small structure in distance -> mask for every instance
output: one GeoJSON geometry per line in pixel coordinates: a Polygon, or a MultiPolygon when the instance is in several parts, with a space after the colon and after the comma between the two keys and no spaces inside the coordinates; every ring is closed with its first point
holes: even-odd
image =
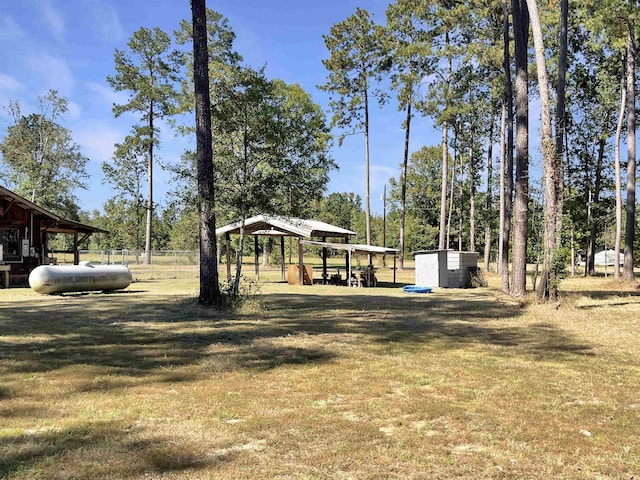
{"type": "Polygon", "coordinates": [[[413,252],[415,257],[415,285],[419,287],[464,288],[471,288],[473,275],[477,272],[478,268],[477,264],[478,258],[478,252],[464,252],[449,250],[433,250],[429,251],[419,251],[413,252]]]}

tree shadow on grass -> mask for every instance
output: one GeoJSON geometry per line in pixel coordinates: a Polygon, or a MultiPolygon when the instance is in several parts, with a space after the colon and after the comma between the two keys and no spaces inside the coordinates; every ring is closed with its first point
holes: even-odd
{"type": "Polygon", "coordinates": [[[601,308],[605,307],[630,305],[639,303],[640,299],[640,286],[638,286],[639,289],[627,290],[615,290],[609,289],[582,291],[573,293],[573,292],[565,294],[567,298],[573,299],[585,297],[593,301],[595,303],[578,305],[577,304],[576,308],[585,310],[601,308]]]}
{"type": "Polygon", "coordinates": [[[592,347],[577,340],[554,325],[542,324],[515,326],[510,321],[522,315],[522,306],[513,302],[500,302],[485,290],[468,291],[450,290],[447,294],[431,295],[384,296],[367,295],[332,297],[329,302],[325,296],[315,295],[269,295],[271,305],[286,305],[286,309],[275,309],[273,323],[293,332],[303,332],[308,334],[345,333],[367,336],[380,343],[398,342],[407,343],[423,343],[436,340],[443,342],[450,348],[460,348],[470,344],[496,345],[506,347],[517,347],[517,352],[532,354],[540,357],[561,359],[564,355],[592,355],[592,347]]]}
{"type": "MultiPolygon", "coordinates": [[[[335,354],[320,345],[300,347],[268,343],[268,341],[297,334],[361,335],[379,343],[397,342],[419,343],[437,340],[456,348],[472,343],[516,347],[520,350],[558,356],[565,353],[590,354],[590,347],[580,343],[555,327],[501,326],[499,320],[518,318],[523,312],[519,304],[499,301],[485,290],[450,290],[446,294],[393,296],[378,295],[372,290],[366,294],[332,296],[323,294],[270,294],[262,297],[267,309],[259,314],[240,314],[201,308],[190,301],[136,295],[95,295],[56,298],[40,302],[25,301],[0,303],[0,365],[5,372],[43,372],[78,364],[106,367],[106,372],[137,376],[162,368],[194,364],[208,357],[211,345],[232,345],[236,364],[228,368],[273,368],[287,363],[322,362],[331,359],[335,354]]],[[[168,381],[177,381],[175,375],[168,381]]]]}
{"type": "MultiPolygon", "coordinates": [[[[434,342],[452,349],[486,345],[504,347],[505,353],[563,360],[591,354],[591,348],[549,323],[516,325],[523,311],[518,303],[500,301],[488,290],[462,291],[453,290],[428,296],[386,296],[373,289],[338,295],[305,291],[301,294],[269,294],[261,296],[266,309],[255,314],[239,314],[200,308],[190,301],[134,293],[130,295],[92,295],[0,303],[0,374],[17,374],[18,378],[71,367],[71,375],[85,375],[73,381],[78,393],[124,389],[145,382],[167,382],[194,381],[217,372],[244,369],[262,371],[289,365],[317,364],[331,360],[341,353],[322,340],[328,336],[346,341],[354,337],[375,346],[397,344],[410,348],[434,342]]],[[[126,478],[164,472],[180,472],[208,468],[233,459],[234,449],[218,449],[212,455],[187,445],[176,445],[170,440],[115,422],[81,426],[59,431],[38,431],[4,435],[0,439],[0,477],[12,477],[35,468],[46,473],[64,471],[68,478],[100,478],[108,474],[115,478],[126,478]]],[[[49,404],[28,401],[22,405],[15,403],[24,393],[19,386],[15,392],[10,387],[0,391],[0,415],[8,417],[43,418],[54,414],[55,399],[49,404]]]]}
{"type": "MultiPolygon", "coordinates": [[[[58,297],[41,301],[4,302],[0,304],[0,369],[6,372],[44,372],[80,364],[104,367],[104,372],[135,377],[161,371],[168,376],[166,381],[180,381],[180,374],[171,373],[174,367],[196,364],[212,356],[211,346],[226,345],[233,361],[226,368],[270,369],[283,365],[328,361],[337,354],[319,343],[301,346],[277,340],[299,334],[318,335],[322,334],[363,336],[375,343],[422,343],[437,340],[455,348],[474,343],[518,348],[518,353],[527,352],[559,358],[562,354],[591,354],[590,346],[582,344],[554,326],[514,326],[512,322],[500,322],[520,317],[523,308],[517,303],[500,301],[488,290],[452,290],[435,295],[381,295],[372,289],[351,294],[331,295],[305,292],[301,294],[270,294],[261,296],[267,309],[255,314],[241,314],[202,308],[183,298],[150,297],[143,295],[92,295],[77,297],[58,297]]],[[[101,388],[99,384],[83,386],[88,390],[101,388]]],[[[115,384],[106,381],[104,388],[114,388],[115,384]]],[[[194,379],[187,374],[185,381],[194,379]]],[[[156,375],[155,381],[164,381],[156,375]]]]}
{"type": "Polygon", "coordinates": [[[176,472],[213,466],[232,459],[232,456],[212,455],[195,448],[191,449],[173,442],[171,438],[155,435],[143,429],[134,427],[124,428],[116,423],[105,422],[101,424],[94,423],[61,430],[37,430],[15,435],[3,435],[0,439],[0,478],[14,478],[35,468],[47,478],[131,478],[171,472],[176,472]]]}

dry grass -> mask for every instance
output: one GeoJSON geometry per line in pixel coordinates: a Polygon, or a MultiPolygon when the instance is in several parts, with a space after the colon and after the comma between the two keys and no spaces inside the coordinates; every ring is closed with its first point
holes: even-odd
{"type": "MultiPolygon", "coordinates": [[[[193,275],[174,280],[136,282],[124,293],[43,297],[25,289],[0,290],[0,477],[21,479],[166,478],[221,479],[444,479],[448,478],[569,479],[631,479],[640,476],[640,373],[639,346],[640,292],[604,280],[575,279],[562,284],[566,295],[559,304],[549,305],[513,301],[496,291],[497,278],[489,277],[490,287],[472,290],[439,290],[430,295],[404,295],[399,288],[355,289],[323,286],[303,287],[268,282],[262,286],[261,307],[237,312],[212,312],[193,305],[197,281],[193,275]]],[[[413,272],[402,272],[400,281],[411,282],[413,272]]],[[[381,271],[382,280],[389,280],[390,271],[381,271]]]]}

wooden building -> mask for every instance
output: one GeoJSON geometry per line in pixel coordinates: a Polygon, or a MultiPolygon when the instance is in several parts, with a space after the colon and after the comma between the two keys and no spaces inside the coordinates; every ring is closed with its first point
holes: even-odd
{"type": "MultiPolygon", "coordinates": [[[[79,250],[93,233],[109,233],[104,230],[66,219],[44,209],[24,198],[5,188],[0,186],[0,272],[8,272],[5,277],[9,280],[9,285],[25,285],[30,271],[37,266],[54,262],[48,243],[50,234],[66,234],[72,237],[72,248],[68,253],[73,253],[74,263],[79,263],[79,250]]],[[[2,286],[8,286],[2,281],[2,286]]]]}

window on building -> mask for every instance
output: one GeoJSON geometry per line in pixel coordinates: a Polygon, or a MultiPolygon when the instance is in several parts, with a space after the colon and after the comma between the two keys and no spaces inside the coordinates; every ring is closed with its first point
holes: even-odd
{"type": "Polygon", "coordinates": [[[0,231],[0,240],[3,247],[3,255],[5,261],[14,260],[20,260],[21,256],[19,241],[19,229],[3,228],[0,231]]]}

